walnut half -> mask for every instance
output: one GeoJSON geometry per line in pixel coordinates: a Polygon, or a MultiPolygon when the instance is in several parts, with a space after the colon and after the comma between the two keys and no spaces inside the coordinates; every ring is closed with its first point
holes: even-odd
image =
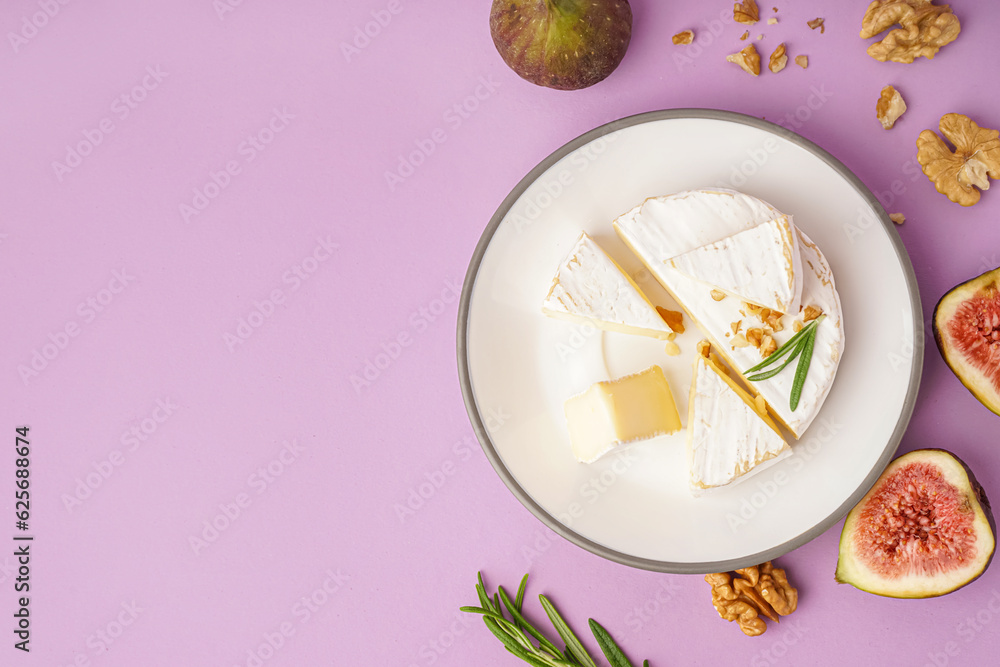
{"type": "Polygon", "coordinates": [[[989,178],[1000,179],[1000,132],[980,127],[965,115],[950,113],[942,117],[939,124],[940,132],[954,145],[955,150],[951,151],[942,139],[933,130],[924,130],[917,138],[917,158],[924,172],[935,186],[938,191],[962,206],[972,206],[980,200],[980,190],[989,189],[989,178]]]}
{"type": "Polygon", "coordinates": [[[870,39],[897,24],[901,27],[892,30],[880,41],[870,45],[866,52],[873,58],[883,62],[887,60],[903,63],[912,63],[915,58],[923,56],[932,59],[941,47],[955,40],[961,30],[959,22],[948,5],[934,5],[932,0],[874,0],[868,7],[862,21],[861,39],[870,39]]]}
{"type": "Polygon", "coordinates": [[[788,615],[797,609],[798,592],[788,581],[785,570],[774,567],[770,561],[760,565],[737,570],[733,573],[717,573],[705,575],[705,580],[712,586],[712,603],[722,619],[737,622],[741,630],[748,636],[758,636],[766,632],[766,624],[761,615],[777,622],[780,615],[788,615]]]}

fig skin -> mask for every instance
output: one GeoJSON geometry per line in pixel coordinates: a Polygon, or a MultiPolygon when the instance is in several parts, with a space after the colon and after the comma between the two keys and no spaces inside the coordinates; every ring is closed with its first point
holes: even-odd
{"type": "Polygon", "coordinates": [[[591,86],[604,79],[616,69],[626,53],[631,37],[632,13],[628,0],[494,0],[491,8],[490,27],[495,46],[506,64],[521,77],[537,85],[563,90],[576,90],[591,86]]]}
{"type": "MultiPolygon", "coordinates": [[[[984,273],[951,289],[937,302],[932,319],[934,339],[944,360],[962,383],[983,405],[996,414],[1000,415],[1000,393],[987,374],[966,361],[966,357],[951,339],[948,330],[948,323],[954,317],[963,303],[981,296],[994,299],[1000,308],[1000,297],[996,294],[1000,286],[1000,267],[984,273]]],[[[969,337],[980,336],[979,332],[970,328],[969,337]]],[[[1000,377],[1000,365],[994,371],[1000,377]]]]}
{"type": "Polygon", "coordinates": [[[929,448],[912,451],[893,460],[864,497],[848,515],[841,534],[838,560],[835,576],[836,583],[846,583],[866,592],[886,597],[913,599],[922,599],[942,596],[960,589],[978,579],[989,568],[995,554],[996,524],[987,495],[970,468],[963,460],[948,450],[937,448],[929,448]],[[966,492],[971,511],[987,522],[993,547],[976,574],[957,584],[924,591],[900,590],[877,590],[880,581],[876,579],[870,582],[859,580],[858,574],[866,574],[854,563],[851,545],[854,529],[857,525],[856,516],[886,479],[906,464],[922,458],[933,459],[947,458],[961,469],[968,482],[966,492]]]}

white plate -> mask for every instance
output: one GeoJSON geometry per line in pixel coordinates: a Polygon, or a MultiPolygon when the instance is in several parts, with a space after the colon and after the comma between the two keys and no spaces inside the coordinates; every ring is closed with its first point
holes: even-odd
{"type": "Polygon", "coordinates": [[[922,369],[923,343],[919,297],[911,265],[892,223],[871,192],[840,162],[814,144],[772,123],[730,112],[684,109],[649,113],[616,121],[587,133],[552,154],[521,181],[496,212],[472,258],[459,311],[458,352],[461,381],[470,419],[489,459],[507,486],[529,510],[559,534],[596,554],[635,567],[678,573],[717,572],[755,564],[778,556],[814,538],[838,520],[864,495],[893,456],[912,411],[922,369]],[[594,330],[545,317],[539,310],[557,266],[584,229],[623,266],[658,305],[677,307],[615,236],[611,221],[648,197],[707,187],[729,187],[759,197],[789,215],[822,249],[833,269],[844,310],[847,348],[831,393],[815,422],[793,447],[795,455],[744,482],[694,499],[686,487],[684,432],[647,441],[588,465],[577,463],[571,453],[563,411],[564,400],[595,382],[641,370],[654,362],[664,367],[684,422],[695,344],[703,336],[691,322],[677,341],[683,351],[680,357],[666,357],[661,341],[594,330]]]}

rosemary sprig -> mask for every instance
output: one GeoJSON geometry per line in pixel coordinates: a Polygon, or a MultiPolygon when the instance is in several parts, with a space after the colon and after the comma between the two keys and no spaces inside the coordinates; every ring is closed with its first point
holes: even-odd
{"type": "MultiPolygon", "coordinates": [[[[522,608],[528,575],[523,576],[513,601],[501,585],[492,598],[486,591],[481,572],[475,588],[481,606],[462,606],[460,611],[482,615],[485,625],[504,645],[508,651],[533,667],[598,667],[578,638],[548,598],[539,594],[542,607],[566,647],[562,650],[523,615],[522,608]]],[[[634,667],[607,631],[591,618],[589,623],[596,640],[612,667],[634,667]]],[[[642,666],[649,667],[649,661],[645,660],[642,666]]]]}
{"type": "MultiPolygon", "coordinates": [[[[805,340],[802,355],[797,366],[790,397],[790,408],[793,412],[797,409],[808,372],[815,343],[816,333],[818,329],[814,328],[809,337],[805,340]]],[[[818,322],[824,317],[821,316],[813,322],[818,322]]]]}
{"type": "Polygon", "coordinates": [[[793,351],[795,347],[805,339],[816,328],[817,324],[825,315],[821,316],[807,324],[787,341],[779,347],[770,355],[758,364],[746,370],[744,374],[755,372],[775,363],[786,354],[793,351]]]}
{"type": "Polygon", "coordinates": [[[773,365],[771,369],[747,377],[748,381],[759,381],[767,379],[776,375],[782,371],[791,361],[795,360],[803,348],[803,345],[807,338],[798,340],[790,349],[790,354],[787,354],[784,359],[780,364],[773,365]]]}
{"type": "Polygon", "coordinates": [[[603,653],[604,653],[612,667],[634,667],[614,640],[606,630],[598,623],[594,619],[589,619],[589,625],[603,653]]]}
{"type": "Polygon", "coordinates": [[[808,372],[814,348],[819,322],[824,319],[826,315],[821,315],[804,327],[762,362],[744,372],[747,380],[753,382],[765,380],[777,375],[798,356],[798,361],[791,391],[789,404],[792,411],[797,409],[808,372]],[[751,375],[747,375],[770,367],[775,366],[769,370],[751,375]]]}

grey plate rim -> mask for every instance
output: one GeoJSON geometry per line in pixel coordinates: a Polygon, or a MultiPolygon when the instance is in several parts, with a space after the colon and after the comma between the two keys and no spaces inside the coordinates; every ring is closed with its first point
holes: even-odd
{"type": "Polygon", "coordinates": [[[510,192],[497,209],[483,233],[472,256],[463,285],[457,320],[457,352],[459,376],[462,394],[473,429],[489,461],[506,486],[523,505],[549,528],[567,540],[600,557],[635,568],[665,573],[696,574],[729,571],[772,560],[813,540],[839,521],[870,489],[892,459],[911,418],[922,376],[924,349],[921,300],[915,274],[907,252],[887,213],[870,189],[836,157],[813,142],[783,127],[759,118],[731,111],[697,108],[679,108],[646,112],[611,121],[582,134],[553,152],[532,169],[510,192]],[[470,304],[482,260],[497,229],[513,205],[531,184],[559,160],[580,147],[610,133],[645,123],[679,119],[710,119],[747,125],[773,134],[807,150],[832,168],[854,188],[877,214],[892,244],[904,274],[913,314],[913,353],[910,382],[897,424],[875,466],[855,492],[833,512],[813,527],[777,546],[742,558],[703,562],[674,562],[654,560],[626,554],[593,541],[568,528],[533,500],[503,463],[485,426],[471,383],[468,353],[468,329],[470,304]]]}

